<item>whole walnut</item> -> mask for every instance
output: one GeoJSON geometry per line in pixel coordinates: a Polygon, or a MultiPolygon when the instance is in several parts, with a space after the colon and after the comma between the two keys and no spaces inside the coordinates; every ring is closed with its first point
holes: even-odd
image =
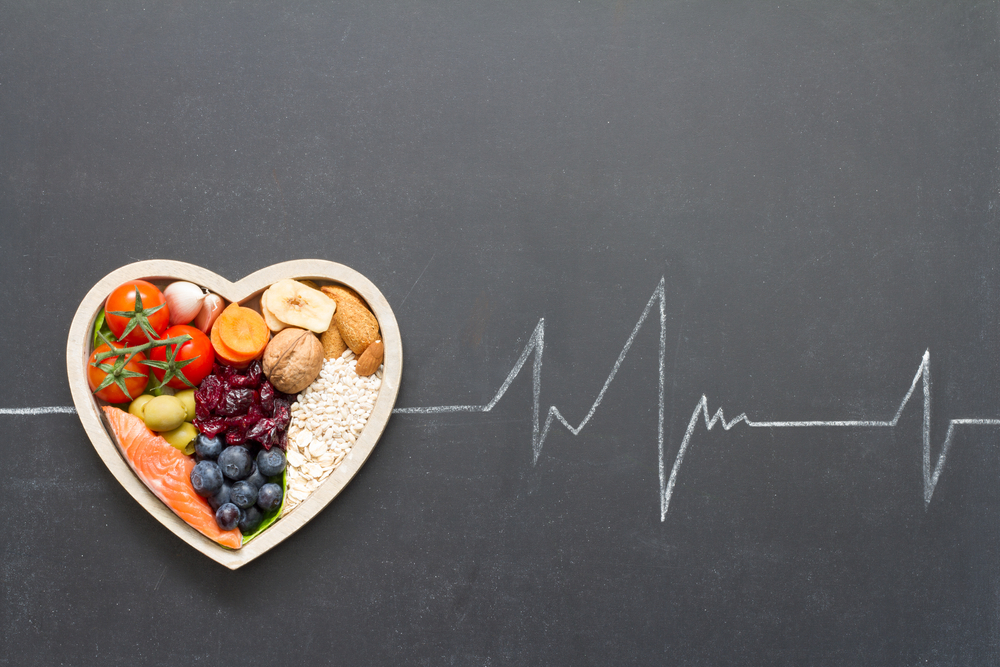
{"type": "Polygon", "coordinates": [[[309,331],[298,328],[285,328],[275,335],[265,349],[262,362],[264,374],[279,391],[291,394],[298,393],[310,385],[320,374],[324,359],[324,349],[316,335],[309,331]]]}

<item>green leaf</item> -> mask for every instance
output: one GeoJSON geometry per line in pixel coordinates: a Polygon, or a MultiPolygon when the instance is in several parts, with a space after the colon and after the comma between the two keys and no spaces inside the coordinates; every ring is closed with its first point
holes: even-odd
{"type": "Polygon", "coordinates": [[[106,322],[105,313],[104,309],[102,308],[95,321],[94,326],[92,347],[97,347],[99,344],[99,335],[103,334],[108,339],[113,339],[112,333],[106,322]]]}
{"type": "Polygon", "coordinates": [[[287,465],[281,476],[282,501],[279,507],[264,514],[263,519],[261,523],[256,530],[243,536],[243,543],[244,545],[252,539],[260,534],[279,519],[283,510],[287,496],[287,465]]]}

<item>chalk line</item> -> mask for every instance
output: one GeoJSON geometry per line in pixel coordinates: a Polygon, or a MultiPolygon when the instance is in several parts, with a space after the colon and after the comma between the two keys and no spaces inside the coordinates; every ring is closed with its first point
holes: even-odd
{"type": "Polygon", "coordinates": [[[922,449],[923,491],[925,506],[929,504],[943,469],[953,441],[955,427],[964,425],[1000,426],[1000,419],[974,418],[951,419],[941,450],[932,469],[931,462],[931,393],[930,350],[925,352],[917,371],[894,416],[886,420],[859,419],[855,420],[809,420],[769,421],[751,420],[744,412],[727,422],[722,407],[710,416],[707,397],[703,395],[696,405],[670,470],[666,476],[665,433],[665,380],[666,322],[665,279],[661,278],[623,347],[600,391],[583,419],[574,427],[555,405],[549,406],[544,424],[540,427],[540,397],[544,344],[544,318],[540,319],[520,356],[492,400],[483,405],[463,405],[397,408],[393,412],[397,414],[436,414],[462,412],[490,412],[499,402],[524,366],[529,356],[534,353],[532,370],[533,420],[532,442],[533,462],[537,463],[553,422],[557,421],[575,436],[581,432],[596,412],[639,331],[650,315],[654,304],[659,303],[658,418],[657,439],[661,521],[665,521],[681,467],[699,420],[703,416],[706,431],[719,424],[727,431],[740,423],[752,428],[890,428],[896,425],[920,382],[923,393],[922,449]]]}
{"type": "Polygon", "coordinates": [[[662,461],[663,443],[665,356],[666,341],[665,332],[666,311],[665,306],[665,279],[661,278],[659,283],[626,341],[608,376],[589,410],[581,421],[575,427],[566,419],[555,405],[549,407],[544,424],[540,427],[540,405],[541,375],[543,362],[545,319],[540,319],[520,356],[492,400],[484,405],[443,406],[398,408],[392,411],[397,414],[434,414],[458,412],[489,412],[495,407],[523,368],[529,356],[534,353],[532,369],[533,413],[533,429],[532,434],[533,462],[537,462],[553,422],[557,421],[574,435],[578,435],[590,421],[603,399],[642,326],[652,310],[654,303],[659,302],[660,337],[659,342],[659,417],[658,444],[661,455],[660,476],[664,478],[664,469],[662,461]]]}
{"type": "Polygon", "coordinates": [[[891,428],[897,425],[905,408],[912,397],[919,383],[923,386],[922,451],[923,493],[925,506],[929,504],[943,469],[953,441],[955,427],[961,425],[1000,426],[1000,419],[974,418],[951,419],[940,451],[932,470],[931,463],[931,392],[930,351],[926,350],[917,371],[894,416],[887,420],[833,420],[797,421],[758,421],[749,419],[745,412],[727,422],[721,407],[710,418],[707,397],[703,395],[696,406],[678,451],[666,487],[661,490],[661,522],[666,517],[678,474],[700,416],[703,416],[706,430],[710,430],[718,423],[727,431],[740,422],[752,428],[790,428],[813,427],[842,428],[891,428]]]}
{"type": "Polygon", "coordinates": [[[71,406],[49,406],[47,407],[8,408],[0,408],[0,415],[35,415],[58,414],[76,414],[75,408],[71,406]]]}

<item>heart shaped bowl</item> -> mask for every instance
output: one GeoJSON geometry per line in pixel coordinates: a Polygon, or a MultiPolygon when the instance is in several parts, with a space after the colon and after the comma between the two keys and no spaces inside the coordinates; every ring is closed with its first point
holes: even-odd
{"type": "Polygon", "coordinates": [[[71,323],[67,347],[67,373],[74,404],[86,432],[98,454],[110,471],[135,500],[155,518],[181,539],[210,558],[231,569],[236,569],[268,551],[307,523],[334,499],[359,471],[377,443],[391,415],[398,393],[402,369],[402,346],[397,322],[387,301],[373,283],[356,271],[342,264],[316,259],[304,259],[275,264],[251,274],[234,283],[208,270],[188,263],[166,260],[147,260],[123,266],[104,277],[85,295],[71,323]],[[239,549],[226,548],[207,538],[185,522],[159,500],[133,471],[119,450],[104,423],[100,408],[104,403],[93,396],[87,382],[87,363],[94,324],[108,296],[119,284],[140,278],[161,285],[174,280],[186,280],[201,286],[231,302],[256,308],[261,293],[273,283],[284,278],[303,279],[344,284],[358,292],[368,304],[379,323],[384,347],[383,378],[371,415],[347,457],[305,500],[239,549]]]}

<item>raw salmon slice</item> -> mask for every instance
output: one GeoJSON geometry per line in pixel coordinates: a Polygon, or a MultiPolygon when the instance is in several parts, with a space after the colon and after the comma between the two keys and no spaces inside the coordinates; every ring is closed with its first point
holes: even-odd
{"type": "Polygon", "coordinates": [[[219,528],[215,520],[215,515],[207,501],[196,493],[190,481],[190,474],[195,464],[193,460],[171,445],[163,438],[147,429],[142,419],[120,409],[110,406],[103,406],[105,416],[129,465],[152,492],[183,520],[207,537],[222,545],[236,549],[241,548],[242,536],[238,529],[226,531],[219,528]]]}

